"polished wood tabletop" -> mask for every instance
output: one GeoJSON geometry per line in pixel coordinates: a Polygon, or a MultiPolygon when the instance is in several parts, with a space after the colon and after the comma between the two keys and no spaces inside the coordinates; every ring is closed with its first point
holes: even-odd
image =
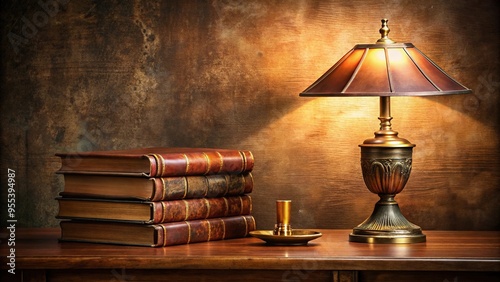
{"type": "MultiPolygon", "coordinates": [[[[494,231],[426,231],[427,242],[412,244],[371,244],[348,242],[349,230],[318,230],[324,235],[305,246],[271,246],[257,238],[250,237],[246,238],[157,248],[84,243],[59,242],[60,229],[42,229],[17,229],[15,240],[16,268],[21,269],[120,268],[153,269],[277,269],[294,268],[324,270],[332,269],[341,270],[386,270],[429,271],[446,269],[452,271],[500,271],[500,232],[494,231]]],[[[2,268],[6,267],[6,255],[10,249],[6,242],[7,234],[2,234],[1,252],[2,268]]]]}

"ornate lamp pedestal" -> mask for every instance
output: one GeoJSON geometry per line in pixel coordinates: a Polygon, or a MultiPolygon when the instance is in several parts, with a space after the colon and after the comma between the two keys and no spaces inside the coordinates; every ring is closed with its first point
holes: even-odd
{"type": "Polygon", "coordinates": [[[369,243],[412,243],[425,242],[426,238],[420,227],[408,221],[402,214],[394,197],[403,190],[409,178],[412,164],[412,152],[414,145],[407,140],[399,137],[397,132],[391,129],[390,102],[390,97],[380,97],[380,130],[375,133],[375,138],[365,140],[361,146],[361,164],[364,181],[367,187],[371,192],[379,195],[380,199],[376,204],[372,215],[362,223],[353,229],[349,237],[349,241],[369,243]]]}

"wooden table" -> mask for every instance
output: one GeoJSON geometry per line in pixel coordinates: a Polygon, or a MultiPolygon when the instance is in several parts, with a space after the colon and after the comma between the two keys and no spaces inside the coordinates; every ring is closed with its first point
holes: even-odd
{"type": "Polygon", "coordinates": [[[427,242],[415,244],[368,244],[347,242],[350,230],[317,230],[323,233],[322,237],[311,242],[306,246],[268,246],[255,237],[158,248],[119,246],[112,245],[58,242],[60,229],[17,229],[15,240],[15,275],[8,273],[8,256],[10,249],[5,241],[6,233],[2,237],[1,255],[2,281],[187,281],[440,281],[497,281],[500,276],[500,232],[462,231],[426,231],[427,242]]]}

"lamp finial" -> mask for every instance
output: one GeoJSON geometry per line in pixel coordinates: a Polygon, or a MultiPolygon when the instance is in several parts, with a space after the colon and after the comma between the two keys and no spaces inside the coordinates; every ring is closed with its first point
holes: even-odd
{"type": "Polygon", "coordinates": [[[382,26],[379,30],[381,37],[377,42],[378,43],[386,43],[390,44],[391,43],[395,43],[394,41],[388,38],[388,35],[390,31],[390,29],[387,24],[388,23],[388,19],[385,18],[381,20],[382,24],[382,26]]]}

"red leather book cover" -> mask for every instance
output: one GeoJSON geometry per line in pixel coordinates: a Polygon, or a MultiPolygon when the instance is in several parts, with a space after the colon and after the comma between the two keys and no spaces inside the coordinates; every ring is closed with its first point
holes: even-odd
{"type": "Polygon", "coordinates": [[[252,153],[247,150],[217,149],[211,148],[167,148],[155,147],[153,148],[145,148],[126,150],[85,152],[67,153],[58,153],[55,155],[61,158],[62,165],[58,173],[79,173],[129,175],[152,177],[160,177],[190,175],[205,175],[223,173],[233,173],[235,174],[252,171],[254,164],[254,158],[252,153]]]}

